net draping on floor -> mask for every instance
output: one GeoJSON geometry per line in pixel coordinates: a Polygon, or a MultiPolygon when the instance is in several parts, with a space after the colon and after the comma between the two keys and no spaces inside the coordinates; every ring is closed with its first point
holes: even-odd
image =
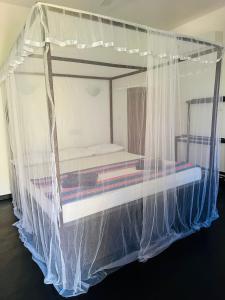
{"type": "Polygon", "coordinates": [[[179,35],[84,12],[37,3],[31,11],[24,28],[1,71],[1,93],[4,101],[9,141],[11,184],[15,214],[18,218],[17,226],[22,240],[43,272],[47,284],[52,283],[60,294],[67,297],[87,292],[88,288],[100,281],[116,268],[135,260],[145,261],[161,252],[173,242],[211,224],[218,217],[216,203],[218,184],[218,159],[219,141],[218,118],[220,71],[223,51],[221,46],[193,38],[179,35]]]}

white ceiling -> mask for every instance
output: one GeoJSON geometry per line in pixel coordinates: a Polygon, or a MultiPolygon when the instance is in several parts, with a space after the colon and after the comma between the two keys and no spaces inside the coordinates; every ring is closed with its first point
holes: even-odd
{"type": "MultiPolygon", "coordinates": [[[[71,7],[79,9],[86,10],[119,18],[163,29],[172,29],[193,19],[225,5],[225,0],[47,0],[49,1],[42,1],[71,7]]],[[[38,1],[34,0],[0,0],[0,2],[4,2],[29,7],[38,1]]]]}
{"type": "MultiPolygon", "coordinates": [[[[225,0],[48,0],[49,3],[66,6],[110,16],[142,24],[145,24],[156,28],[169,30],[218,8],[225,6],[225,0]]],[[[0,65],[2,64],[8,55],[10,49],[14,43],[24,24],[30,7],[38,0],[0,0],[0,65]]]]}

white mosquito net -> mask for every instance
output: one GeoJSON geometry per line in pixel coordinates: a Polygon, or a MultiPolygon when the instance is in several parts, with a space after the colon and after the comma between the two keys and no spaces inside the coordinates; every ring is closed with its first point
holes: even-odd
{"type": "Polygon", "coordinates": [[[23,31],[1,71],[1,91],[4,101],[9,140],[10,166],[14,211],[18,219],[17,225],[21,239],[44,274],[46,284],[53,284],[60,294],[67,297],[87,292],[88,288],[100,281],[116,268],[135,260],[144,261],[158,254],[176,240],[186,236],[203,227],[207,227],[218,217],[216,203],[218,184],[218,151],[219,145],[218,120],[219,92],[222,52],[222,47],[197,39],[179,35],[83,12],[38,3],[34,6],[23,31]]]}

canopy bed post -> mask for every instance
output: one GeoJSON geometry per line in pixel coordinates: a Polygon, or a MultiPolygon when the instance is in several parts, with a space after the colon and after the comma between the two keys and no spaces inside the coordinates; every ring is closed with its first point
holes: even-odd
{"type": "MultiPolygon", "coordinates": [[[[44,52],[43,54],[44,66],[45,80],[46,84],[47,106],[48,112],[49,128],[49,132],[51,140],[51,152],[53,153],[55,164],[56,174],[57,188],[60,201],[60,205],[61,203],[60,190],[61,190],[60,177],[59,154],[58,147],[57,126],[56,122],[55,105],[54,91],[53,78],[52,64],[51,45],[49,42],[45,42],[44,52]]],[[[42,23],[42,28],[43,40],[45,41],[46,39],[46,28],[48,31],[48,20],[47,15],[45,10],[43,10],[43,17],[44,23],[42,23]]]]}
{"type": "Polygon", "coordinates": [[[113,96],[112,92],[113,94],[112,89],[112,79],[110,79],[109,82],[109,91],[110,107],[110,143],[113,144],[113,96]]]}
{"type": "Polygon", "coordinates": [[[188,163],[189,159],[190,145],[190,113],[191,107],[190,103],[188,103],[188,107],[187,120],[187,147],[186,160],[188,163]]]}
{"type": "Polygon", "coordinates": [[[211,132],[210,143],[210,153],[209,168],[211,176],[213,176],[215,169],[215,165],[214,167],[215,161],[216,146],[217,120],[218,112],[219,98],[220,82],[221,76],[222,56],[221,49],[220,49],[218,50],[217,51],[217,57],[218,61],[216,63],[215,79],[214,84],[213,107],[212,110],[211,132]]]}
{"type": "Polygon", "coordinates": [[[50,135],[52,135],[53,139],[51,143],[51,150],[54,155],[56,170],[56,175],[58,188],[59,196],[60,194],[60,174],[59,157],[58,146],[57,127],[56,120],[55,111],[53,111],[53,108],[55,108],[54,91],[53,83],[52,68],[51,51],[50,47],[50,43],[46,43],[44,51],[44,55],[45,75],[46,84],[47,98],[48,115],[49,121],[49,127],[50,135]]]}
{"type": "MultiPolygon", "coordinates": [[[[216,183],[217,179],[216,172],[217,174],[217,167],[215,167],[216,152],[217,144],[217,123],[218,113],[219,99],[220,83],[221,75],[222,59],[221,50],[217,50],[217,57],[218,61],[216,63],[215,77],[214,86],[213,105],[212,110],[211,133],[210,140],[209,139],[210,147],[209,168],[209,199],[213,199],[213,196],[215,192],[216,183]]],[[[212,201],[210,201],[208,207],[208,216],[216,204],[212,201]]]]}

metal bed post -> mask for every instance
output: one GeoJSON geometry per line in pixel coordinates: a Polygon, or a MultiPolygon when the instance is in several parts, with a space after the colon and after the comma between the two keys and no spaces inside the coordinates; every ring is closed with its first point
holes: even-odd
{"type": "MultiPolygon", "coordinates": [[[[52,65],[51,54],[50,43],[46,43],[44,50],[44,55],[45,75],[45,79],[47,86],[46,90],[47,92],[47,106],[48,110],[49,126],[50,137],[54,139],[51,142],[51,148],[52,152],[54,155],[55,164],[56,168],[56,174],[58,189],[59,195],[60,197],[60,173],[59,158],[58,145],[57,128],[55,112],[54,107],[55,109],[54,90],[53,84],[52,69],[52,65]]],[[[61,198],[60,201],[61,203],[61,198]]]]}
{"type": "Polygon", "coordinates": [[[217,178],[216,173],[217,168],[215,168],[216,149],[217,137],[217,124],[218,110],[219,100],[220,80],[221,76],[222,56],[221,49],[217,51],[217,58],[219,59],[216,64],[215,78],[214,85],[213,105],[212,112],[211,131],[211,135],[209,140],[210,148],[209,166],[208,177],[208,184],[209,188],[208,192],[209,198],[209,203],[207,211],[207,215],[209,216],[212,210],[215,205],[216,204],[210,201],[213,196],[215,192],[214,188],[214,183],[217,178]]]}
{"type": "MultiPolygon", "coordinates": [[[[44,71],[46,86],[47,104],[49,124],[49,132],[51,140],[51,150],[53,154],[54,157],[56,173],[57,189],[61,207],[62,205],[60,191],[61,193],[60,172],[59,157],[58,144],[57,129],[55,109],[54,87],[53,82],[52,60],[51,49],[51,45],[49,42],[45,42],[44,52],[43,54],[44,66],[44,71]]],[[[44,23],[42,23],[42,28],[43,40],[45,41],[46,31],[46,27],[48,30],[48,20],[47,15],[45,10],[43,10],[43,17],[44,23]]],[[[61,218],[63,216],[60,216],[60,220],[61,218]]]]}
{"type": "Polygon", "coordinates": [[[188,163],[189,159],[190,145],[190,117],[191,117],[190,113],[191,107],[190,103],[188,103],[188,107],[187,118],[187,147],[186,151],[187,151],[186,156],[186,160],[188,163]]]}
{"type": "Polygon", "coordinates": [[[109,92],[110,108],[110,141],[112,145],[113,142],[113,98],[112,83],[112,79],[110,79],[109,82],[109,92]]]}
{"type": "Polygon", "coordinates": [[[215,170],[214,171],[215,165],[216,143],[217,137],[216,139],[217,129],[217,119],[218,113],[219,97],[220,83],[221,73],[222,59],[222,55],[221,50],[217,50],[217,59],[219,59],[216,64],[215,78],[214,87],[213,103],[212,114],[211,128],[210,145],[210,152],[209,165],[209,169],[210,179],[213,175],[215,170]]]}

